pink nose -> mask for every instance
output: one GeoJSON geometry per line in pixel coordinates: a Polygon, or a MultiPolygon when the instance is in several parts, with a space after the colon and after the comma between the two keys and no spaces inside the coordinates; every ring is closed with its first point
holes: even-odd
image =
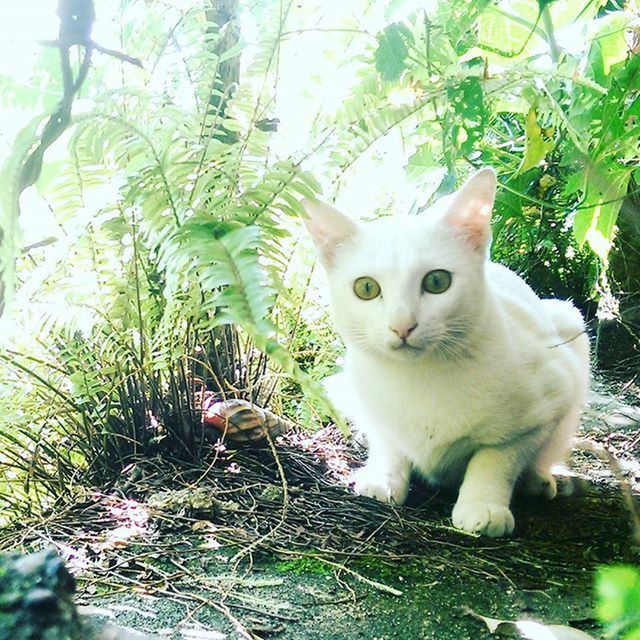
{"type": "Polygon", "coordinates": [[[413,330],[417,327],[417,323],[410,324],[406,323],[401,325],[391,326],[390,329],[400,337],[403,341],[406,340],[413,330]]]}

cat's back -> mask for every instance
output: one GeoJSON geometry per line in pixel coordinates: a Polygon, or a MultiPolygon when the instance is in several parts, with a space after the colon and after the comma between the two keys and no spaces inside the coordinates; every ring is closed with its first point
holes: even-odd
{"type": "Polygon", "coordinates": [[[507,268],[497,264],[488,263],[487,278],[495,305],[496,321],[492,330],[495,344],[501,344],[501,356],[506,366],[508,379],[521,381],[527,389],[538,389],[537,395],[548,399],[558,396],[581,394],[589,374],[589,343],[583,318],[571,302],[557,299],[540,299],[522,278],[507,268]]]}
{"type": "Polygon", "coordinates": [[[492,297],[500,311],[505,315],[509,330],[519,334],[529,334],[531,338],[547,340],[557,338],[563,340],[584,331],[584,322],[580,313],[570,301],[539,298],[531,288],[519,275],[502,265],[495,263],[487,263],[487,281],[492,293],[492,297]]]}
{"type": "Polygon", "coordinates": [[[518,274],[506,267],[500,264],[492,262],[488,262],[486,276],[488,285],[496,295],[502,298],[507,302],[511,301],[515,303],[536,305],[540,300],[528,284],[518,274]]]}

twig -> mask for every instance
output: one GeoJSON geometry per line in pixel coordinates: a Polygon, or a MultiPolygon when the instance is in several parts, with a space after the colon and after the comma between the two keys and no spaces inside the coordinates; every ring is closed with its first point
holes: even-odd
{"type": "Polygon", "coordinates": [[[256,549],[265,541],[274,535],[285,523],[288,511],[289,499],[288,485],[284,470],[272,439],[265,427],[264,433],[275,462],[281,482],[281,486],[283,491],[283,496],[282,511],[280,519],[272,529],[256,540],[246,548],[241,550],[232,557],[231,563],[236,566],[244,556],[256,549]]]}
{"type": "Polygon", "coordinates": [[[401,596],[403,592],[384,584],[367,578],[361,574],[349,568],[342,564],[320,557],[317,559],[324,563],[347,573],[355,578],[359,581],[364,583],[380,591],[397,596],[401,596]]]}

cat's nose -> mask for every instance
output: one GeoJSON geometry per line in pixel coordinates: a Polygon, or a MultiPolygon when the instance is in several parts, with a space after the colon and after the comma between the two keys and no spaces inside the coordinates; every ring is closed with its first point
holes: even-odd
{"type": "Polygon", "coordinates": [[[390,326],[390,329],[404,341],[408,338],[408,337],[417,326],[417,323],[413,322],[414,323],[400,323],[390,326]]]}

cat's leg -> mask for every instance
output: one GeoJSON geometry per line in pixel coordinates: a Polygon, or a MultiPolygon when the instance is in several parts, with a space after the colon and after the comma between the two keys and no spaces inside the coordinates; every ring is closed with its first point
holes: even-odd
{"type": "Polygon", "coordinates": [[[465,531],[475,532],[494,537],[509,535],[514,529],[514,519],[509,507],[514,485],[524,466],[531,450],[531,443],[519,442],[515,444],[482,448],[473,455],[469,462],[452,515],[454,526],[465,531]]]}
{"type": "Polygon", "coordinates": [[[539,496],[550,500],[554,499],[557,494],[557,484],[555,479],[550,470],[539,468],[529,468],[525,473],[522,486],[525,493],[531,496],[539,496]]]}
{"type": "Polygon", "coordinates": [[[575,434],[579,425],[582,409],[582,405],[575,404],[564,418],[560,421],[548,440],[541,449],[534,464],[525,471],[523,479],[523,490],[530,495],[541,496],[552,500],[557,494],[557,483],[551,471],[552,467],[564,464],[569,456],[575,434]]]}
{"type": "Polygon", "coordinates": [[[411,464],[407,457],[396,448],[391,442],[386,439],[367,434],[369,449],[366,465],[353,473],[352,480],[354,491],[360,495],[371,497],[383,502],[387,502],[399,505],[404,503],[408,495],[410,480],[411,464]]]}
{"type": "Polygon", "coordinates": [[[555,324],[558,334],[556,349],[564,349],[564,365],[574,384],[574,388],[570,395],[574,403],[541,448],[534,463],[525,471],[523,488],[526,493],[553,499],[557,493],[557,483],[551,471],[553,466],[564,464],[569,456],[575,435],[579,426],[581,413],[586,403],[589,385],[590,367],[590,345],[582,315],[571,303],[559,300],[541,300],[542,304],[555,324]]]}

